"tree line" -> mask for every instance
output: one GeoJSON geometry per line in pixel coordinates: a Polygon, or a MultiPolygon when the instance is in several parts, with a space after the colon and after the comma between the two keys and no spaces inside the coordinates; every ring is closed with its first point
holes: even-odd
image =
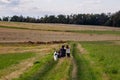
{"type": "Polygon", "coordinates": [[[49,16],[47,15],[43,17],[39,18],[29,17],[30,16],[26,17],[21,16],[23,15],[19,16],[15,15],[11,17],[7,16],[7,17],[0,18],[0,20],[5,21],[21,22],[37,23],[56,23],[67,24],[71,24],[86,25],[96,25],[107,26],[120,27],[120,11],[117,12],[113,14],[109,13],[107,14],[103,13],[99,14],[79,14],[67,15],[63,15],[61,14],[56,16],[54,15],[49,15],[49,16]]]}

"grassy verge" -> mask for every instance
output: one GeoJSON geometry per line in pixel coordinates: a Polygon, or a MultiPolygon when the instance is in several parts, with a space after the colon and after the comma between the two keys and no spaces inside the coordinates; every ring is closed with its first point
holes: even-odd
{"type": "Polygon", "coordinates": [[[30,52],[27,52],[23,53],[15,53],[11,54],[13,53],[9,54],[0,54],[0,70],[4,69],[12,65],[17,64],[22,60],[33,57],[34,55],[35,57],[35,54],[30,52]]]}
{"type": "Polygon", "coordinates": [[[120,63],[120,57],[119,59],[120,53],[119,55],[120,51],[120,45],[115,44],[108,42],[81,42],[81,43],[83,46],[89,53],[88,55],[90,60],[93,61],[94,61],[93,67],[91,68],[93,68],[95,73],[100,77],[100,76],[104,78],[101,80],[109,80],[107,79],[112,80],[120,80],[120,75],[119,77],[120,73],[120,66],[119,61],[120,63]],[[105,74],[107,75],[104,75],[105,74]]]}
{"type": "Polygon", "coordinates": [[[86,60],[82,54],[81,55],[78,49],[77,50],[77,45],[78,44],[74,43],[72,45],[72,54],[74,58],[77,65],[77,71],[78,69],[77,74],[77,79],[75,80],[97,80],[95,75],[91,68],[91,67],[88,60],[86,60]]]}
{"type": "Polygon", "coordinates": [[[53,58],[51,54],[48,54],[48,55],[42,58],[38,61],[36,61],[32,67],[18,78],[19,79],[13,79],[16,80],[39,80],[43,79],[47,72],[53,68],[56,64],[58,62],[53,61],[53,58]]]}

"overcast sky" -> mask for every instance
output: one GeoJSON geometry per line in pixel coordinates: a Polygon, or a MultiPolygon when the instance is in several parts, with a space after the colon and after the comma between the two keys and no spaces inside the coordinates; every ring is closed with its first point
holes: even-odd
{"type": "Polygon", "coordinates": [[[106,13],[111,12],[113,13],[120,10],[120,0],[0,0],[0,16],[8,16],[17,15],[30,16],[34,16],[34,17],[47,15],[56,14],[54,15],[61,14],[70,14],[87,13],[102,13],[102,12],[106,13]]]}

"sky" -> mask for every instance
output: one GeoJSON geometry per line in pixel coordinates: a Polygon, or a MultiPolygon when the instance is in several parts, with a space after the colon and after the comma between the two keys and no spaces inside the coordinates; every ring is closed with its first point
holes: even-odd
{"type": "Polygon", "coordinates": [[[47,15],[54,15],[63,14],[68,15],[73,14],[84,13],[88,14],[86,13],[107,13],[111,12],[112,13],[116,12],[120,10],[120,0],[0,0],[0,16],[8,16],[19,15],[35,17],[41,16],[40,17],[47,15]]]}

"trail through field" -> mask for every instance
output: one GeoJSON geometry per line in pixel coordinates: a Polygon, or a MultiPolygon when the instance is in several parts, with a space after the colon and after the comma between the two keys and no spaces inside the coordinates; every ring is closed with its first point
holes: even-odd
{"type": "MultiPolygon", "coordinates": [[[[98,68],[102,69],[102,66],[98,66],[98,64],[94,63],[96,62],[89,57],[91,56],[88,56],[89,52],[87,52],[85,48],[84,49],[80,43],[79,43],[77,47],[78,48],[80,53],[83,58],[84,56],[84,61],[88,61],[87,66],[88,67],[90,67],[88,68],[92,71],[89,73],[93,73],[89,75],[93,76],[94,75],[96,77],[95,80],[110,80],[110,79],[107,74],[103,72],[104,73],[96,72],[95,69],[100,69],[98,68]]],[[[86,73],[86,75],[84,77],[88,75],[86,73]]],[[[81,67],[83,66],[82,64],[81,67]]],[[[84,69],[83,72],[84,74],[84,69]]],[[[85,69],[87,70],[87,68],[85,69]]],[[[89,80],[88,78],[87,80],[89,80]]],[[[89,71],[88,70],[88,72],[89,72],[89,71]]],[[[82,80],[83,80],[83,79],[82,78],[82,80]]]]}
{"type": "Polygon", "coordinates": [[[56,45],[50,45],[49,44],[50,48],[46,47],[45,49],[43,45],[43,48],[39,49],[37,48],[41,48],[39,46],[34,48],[35,49],[29,49],[21,51],[24,52],[29,51],[36,52],[37,56],[36,57],[25,60],[14,66],[12,66],[7,69],[5,69],[1,71],[3,73],[0,75],[3,75],[0,80],[12,80],[13,78],[17,78],[22,74],[29,68],[34,65],[32,64],[38,59],[43,56],[47,55],[51,50],[52,48],[58,46],[56,45]],[[5,75],[4,73],[5,71],[5,75]]]}
{"type": "MultiPolygon", "coordinates": [[[[71,45],[73,46],[72,47],[73,51],[72,49],[72,54],[75,60],[77,68],[77,72],[76,76],[77,76],[75,80],[97,80],[95,75],[92,70],[90,66],[89,67],[89,62],[83,57],[83,53],[82,55],[80,51],[78,51],[82,48],[79,49],[76,43],[75,43],[71,45]]],[[[73,68],[73,70],[74,70],[74,69],[73,68]]],[[[74,79],[73,78],[73,80],[74,80],[74,79]]]]}
{"type": "Polygon", "coordinates": [[[59,60],[56,66],[51,69],[47,74],[46,72],[46,77],[45,75],[43,79],[39,79],[41,80],[69,80],[69,76],[70,78],[69,73],[71,65],[72,62],[70,58],[62,58],[60,59],[59,60]]]}
{"type": "Polygon", "coordinates": [[[72,66],[73,64],[72,75],[71,76],[72,80],[77,80],[77,72],[78,68],[77,70],[77,65],[73,57],[72,58],[72,66]]]}
{"type": "MultiPolygon", "coordinates": [[[[53,58],[53,49],[56,48],[60,47],[61,44],[47,45],[39,46],[25,47],[27,48],[22,51],[29,51],[33,50],[37,55],[37,56],[30,58],[26,60],[21,61],[20,63],[7,69],[2,70],[3,74],[3,76],[0,80],[35,80],[110,80],[110,76],[106,73],[105,73],[103,69],[104,69],[102,65],[99,64],[101,63],[96,63],[96,61],[89,55],[91,54],[90,51],[88,53],[89,48],[84,46],[82,42],[78,43],[79,42],[71,42],[71,57],[69,58],[67,57],[58,59],[58,61],[54,61],[53,58]],[[8,69],[8,73],[4,74],[5,71],[6,73],[8,69]],[[11,71],[11,72],[9,71],[10,69],[11,71]]],[[[113,42],[114,44],[118,41],[114,41],[109,45],[113,45],[113,42]]],[[[91,46],[87,43],[86,41],[87,45],[91,46]]]]}

